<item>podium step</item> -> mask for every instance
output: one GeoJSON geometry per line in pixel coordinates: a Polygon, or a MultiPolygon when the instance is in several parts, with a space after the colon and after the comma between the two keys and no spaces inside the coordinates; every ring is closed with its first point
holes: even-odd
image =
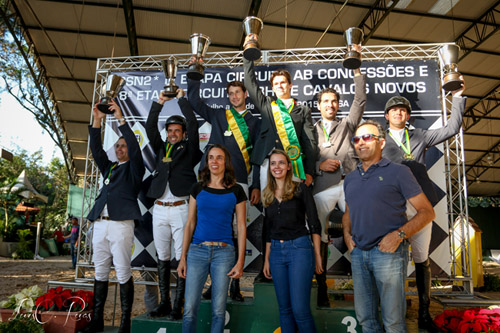
{"type": "MultiPolygon", "coordinates": [[[[244,302],[235,302],[228,297],[226,309],[226,321],[225,332],[251,333],[274,332],[279,328],[279,312],[273,284],[269,283],[256,283],[254,287],[254,298],[246,297],[244,302]]],[[[320,308],[316,306],[317,289],[313,287],[311,295],[311,310],[318,332],[361,332],[361,328],[357,322],[354,309],[354,303],[350,301],[332,301],[332,308],[320,308]]],[[[169,333],[182,332],[182,320],[176,321],[169,321],[165,318],[149,319],[145,314],[132,319],[132,333],[139,333],[146,332],[169,333]]],[[[211,314],[211,302],[202,299],[198,316],[197,332],[210,332],[211,314]]]]}

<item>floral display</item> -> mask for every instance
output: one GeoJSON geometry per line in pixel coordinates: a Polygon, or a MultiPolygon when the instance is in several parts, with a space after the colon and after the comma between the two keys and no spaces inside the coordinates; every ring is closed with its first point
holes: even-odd
{"type": "Polygon", "coordinates": [[[69,289],[65,289],[61,286],[50,289],[48,292],[37,298],[35,305],[38,311],[68,311],[72,312],[92,309],[93,303],[93,292],[80,290],[74,292],[69,289]]]}
{"type": "Polygon", "coordinates": [[[496,307],[491,307],[486,309],[482,308],[474,308],[463,310],[446,310],[434,319],[435,324],[445,332],[459,333],[480,332],[500,332],[500,308],[496,307]]]}
{"type": "Polygon", "coordinates": [[[34,286],[22,289],[20,292],[12,295],[5,301],[0,302],[0,308],[20,310],[24,310],[28,311],[32,310],[35,305],[35,301],[39,296],[43,294],[42,289],[35,285],[34,286]]]}

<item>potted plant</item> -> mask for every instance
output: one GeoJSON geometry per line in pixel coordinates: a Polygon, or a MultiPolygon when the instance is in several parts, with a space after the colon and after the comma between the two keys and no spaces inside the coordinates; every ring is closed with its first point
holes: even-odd
{"type": "Polygon", "coordinates": [[[44,329],[46,333],[57,332],[75,332],[85,327],[91,321],[91,311],[93,304],[93,292],[80,290],[76,291],[72,291],[69,289],[65,289],[61,286],[50,290],[36,299],[36,312],[40,315],[40,323],[44,324],[44,329]]]}
{"type": "MultiPolygon", "coordinates": [[[[342,283],[338,289],[341,290],[354,290],[353,284],[353,280],[351,279],[342,283]]],[[[344,296],[344,300],[354,301],[354,294],[352,293],[344,293],[343,296],[344,296]]]]}
{"type": "Polygon", "coordinates": [[[11,295],[7,300],[0,302],[0,311],[1,317],[3,322],[14,319],[22,314],[27,313],[31,313],[35,305],[35,302],[38,297],[43,294],[43,290],[36,285],[28,288],[24,288],[21,292],[11,295]]]}
{"type": "Polygon", "coordinates": [[[2,321],[0,324],[0,333],[8,333],[12,332],[21,333],[44,333],[43,327],[37,321],[30,317],[17,317],[13,319],[8,321],[2,321]]]}

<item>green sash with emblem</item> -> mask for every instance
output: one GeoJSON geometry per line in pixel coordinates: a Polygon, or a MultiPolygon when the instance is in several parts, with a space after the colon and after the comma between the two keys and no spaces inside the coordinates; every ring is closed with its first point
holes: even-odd
{"type": "Polygon", "coordinates": [[[239,147],[245,162],[247,170],[247,173],[249,173],[251,168],[250,160],[250,156],[252,148],[249,131],[244,116],[247,111],[241,116],[233,107],[229,110],[226,109],[226,116],[228,123],[229,128],[233,135],[239,147]]]}
{"type": "Polygon", "coordinates": [[[280,99],[276,99],[278,100],[271,103],[273,115],[278,135],[285,150],[292,162],[292,169],[295,176],[301,179],[306,179],[303,165],[301,148],[293,123],[290,113],[296,103],[294,99],[292,104],[288,110],[280,99]]]}

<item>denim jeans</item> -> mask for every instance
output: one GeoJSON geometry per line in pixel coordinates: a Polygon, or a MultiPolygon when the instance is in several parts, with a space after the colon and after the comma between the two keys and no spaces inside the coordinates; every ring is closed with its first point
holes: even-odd
{"type": "Polygon", "coordinates": [[[364,333],[379,332],[384,332],[379,321],[379,299],[380,303],[385,332],[389,333],[396,332],[406,332],[405,316],[406,312],[405,287],[405,281],[407,272],[408,256],[408,244],[405,240],[394,253],[381,252],[377,246],[369,250],[365,251],[355,247],[351,253],[351,263],[354,288],[355,308],[356,315],[364,333]]]}
{"type": "Polygon", "coordinates": [[[234,246],[228,244],[227,246],[208,246],[200,244],[190,244],[189,251],[187,257],[187,265],[185,298],[182,333],[196,333],[197,314],[200,306],[202,290],[209,273],[210,273],[212,284],[212,297],[211,301],[212,309],[212,313],[211,332],[223,332],[225,323],[226,302],[230,278],[227,275],[234,265],[235,257],[235,253],[234,246]]]}
{"type": "Polygon", "coordinates": [[[297,327],[299,332],[309,333],[316,331],[310,308],[310,302],[312,282],[315,264],[314,253],[311,241],[309,236],[304,236],[288,241],[271,240],[270,257],[270,268],[274,284],[275,291],[279,307],[281,332],[286,333],[295,333],[297,327]]]}
{"type": "Polygon", "coordinates": [[[75,243],[70,243],[70,251],[72,259],[72,268],[74,269],[76,268],[77,258],[77,254],[76,250],[75,243]]]}

